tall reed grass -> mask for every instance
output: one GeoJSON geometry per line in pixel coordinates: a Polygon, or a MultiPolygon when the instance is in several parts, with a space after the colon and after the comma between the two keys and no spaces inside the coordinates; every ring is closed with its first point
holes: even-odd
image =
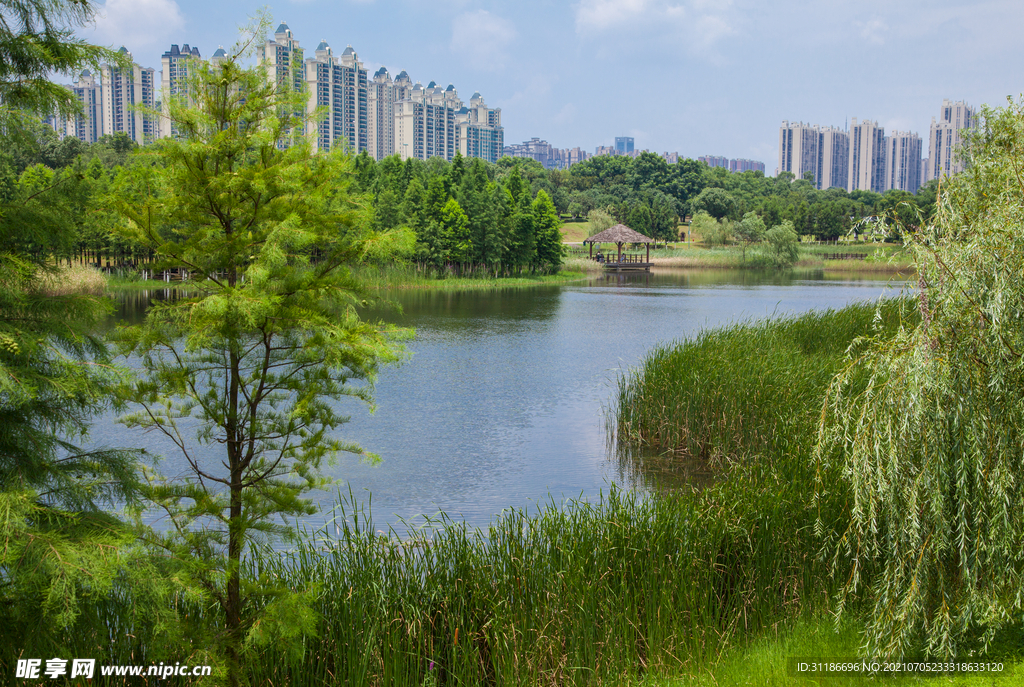
{"type": "MultiPolygon", "coordinates": [[[[813,556],[812,514],[796,508],[752,471],[702,490],[647,498],[614,489],[598,501],[551,504],[534,514],[508,509],[484,532],[443,517],[430,530],[402,536],[377,532],[368,513],[343,500],[333,521],[291,551],[250,555],[248,575],[277,578],[285,588],[310,595],[317,620],[315,633],[290,650],[286,642],[271,642],[253,651],[245,665],[252,685],[588,685],[633,684],[643,679],[701,673],[724,651],[821,601],[831,589],[813,556]]],[[[99,658],[101,663],[154,664],[158,661],[208,662],[202,643],[169,644],[146,619],[144,600],[118,595],[98,601],[76,627],[50,637],[65,655],[99,658]]],[[[220,615],[194,600],[181,597],[174,602],[187,636],[211,638],[220,631],[220,615]]],[[[133,677],[124,684],[149,684],[133,677]]]]}
{"type": "Polygon", "coordinates": [[[40,273],[39,290],[43,293],[50,296],[63,296],[80,294],[93,295],[102,295],[106,292],[107,281],[104,275],[98,270],[90,266],[78,264],[73,266],[60,266],[48,271],[40,273]]]}
{"type": "Polygon", "coordinates": [[[620,378],[614,421],[617,441],[624,447],[645,448],[661,452],[672,451],[713,464],[740,457],[757,455],[774,460],[796,453],[808,458],[828,383],[844,362],[846,349],[856,337],[876,333],[887,335],[906,322],[916,322],[916,311],[903,300],[890,300],[877,307],[866,302],[837,310],[811,312],[795,318],[772,320],[700,332],[693,340],[657,347],[639,367],[620,378]]]}
{"type": "Polygon", "coordinates": [[[561,508],[552,504],[532,516],[520,510],[505,511],[485,533],[445,519],[427,536],[411,539],[380,535],[361,511],[339,512],[336,531],[329,527],[288,556],[255,560],[253,573],[278,576],[294,589],[320,589],[315,607],[322,620],[317,637],[308,641],[303,655],[290,657],[272,646],[251,663],[251,679],[258,684],[418,685],[432,680],[441,685],[577,685],[628,684],[650,675],[677,675],[695,671],[717,656],[722,647],[797,611],[814,588],[816,569],[803,558],[810,535],[783,505],[766,499],[745,486],[716,487],[704,492],[646,499],[616,490],[594,503],[574,501],[561,508]]]}

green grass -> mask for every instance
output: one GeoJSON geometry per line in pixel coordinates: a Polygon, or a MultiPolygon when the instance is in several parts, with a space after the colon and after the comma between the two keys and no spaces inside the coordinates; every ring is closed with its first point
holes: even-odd
{"type": "MultiPolygon", "coordinates": [[[[860,243],[821,246],[802,243],[799,248],[800,257],[795,267],[804,268],[821,268],[828,271],[871,272],[884,272],[889,273],[912,269],[912,261],[903,252],[903,246],[894,246],[860,243]],[[836,253],[862,253],[870,256],[864,260],[824,260],[822,256],[836,253]]],[[[680,242],[667,247],[651,251],[652,262],[663,267],[754,269],[761,268],[755,257],[758,250],[757,246],[747,247],[745,260],[742,246],[735,245],[711,248],[699,243],[680,242]]]]}
{"type": "MultiPolygon", "coordinates": [[[[617,440],[626,448],[674,451],[710,464],[746,455],[785,456],[795,453],[808,456],[825,389],[842,362],[845,350],[855,337],[872,333],[875,305],[862,303],[836,311],[812,312],[793,319],[774,320],[703,331],[690,341],[656,347],[639,367],[620,379],[616,414],[617,440]]],[[[916,312],[900,301],[889,301],[881,307],[881,329],[892,332],[904,318],[916,318],[916,312]]]]}
{"type": "Polygon", "coordinates": [[[182,282],[165,282],[162,280],[144,279],[132,279],[121,277],[106,275],[106,287],[108,291],[120,292],[133,291],[148,291],[170,289],[186,291],[189,287],[182,282]]]}
{"type": "Polygon", "coordinates": [[[584,221],[574,222],[570,221],[564,223],[560,228],[562,235],[562,240],[565,242],[579,243],[588,238],[590,231],[590,225],[589,221],[584,221]]]}
{"type": "MultiPolygon", "coordinates": [[[[877,685],[936,687],[1009,687],[1022,684],[1024,677],[1020,642],[993,652],[984,659],[965,659],[1003,664],[1003,671],[983,673],[960,672],[937,675],[886,673],[854,673],[811,676],[796,670],[797,659],[812,659],[817,661],[858,660],[861,628],[856,622],[845,622],[837,630],[830,618],[805,618],[777,627],[745,645],[735,647],[723,653],[718,662],[690,675],[646,681],[645,687],[712,687],[721,685],[769,687],[865,687],[877,685]]],[[[1014,630],[1020,634],[1019,626],[1014,630]]]]}

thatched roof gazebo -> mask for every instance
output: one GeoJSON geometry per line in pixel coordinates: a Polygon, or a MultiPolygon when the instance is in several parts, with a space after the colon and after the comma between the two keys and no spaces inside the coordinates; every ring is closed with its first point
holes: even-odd
{"type": "Polygon", "coordinates": [[[617,255],[614,262],[610,259],[605,261],[606,266],[620,268],[626,265],[635,269],[650,269],[650,245],[654,240],[622,224],[617,224],[605,230],[586,239],[583,243],[590,244],[590,257],[593,258],[593,244],[610,243],[615,243],[617,247],[617,255]],[[623,260],[622,250],[625,243],[642,243],[647,244],[646,260],[642,263],[638,260],[623,260]]]}

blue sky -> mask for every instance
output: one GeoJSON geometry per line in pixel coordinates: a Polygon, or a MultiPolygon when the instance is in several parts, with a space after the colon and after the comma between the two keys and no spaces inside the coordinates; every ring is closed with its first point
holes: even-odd
{"type": "MultiPolygon", "coordinates": [[[[490,107],[501,106],[506,144],[537,136],[559,147],[611,145],[615,136],[634,136],[637,147],[694,157],[706,154],[762,160],[770,175],[777,165],[778,129],[782,119],[841,126],[850,118],[878,120],[888,130],[912,130],[926,139],[931,118],[938,115],[943,97],[999,106],[1024,90],[1024,43],[1018,36],[1024,21],[1024,4],[1018,0],[963,1],[937,0],[820,0],[816,2],[737,0],[580,0],[576,2],[453,0],[280,0],[268,7],[276,23],[285,20],[306,50],[325,38],[338,54],[350,43],[371,73],[384,64],[393,76],[404,68],[415,81],[454,84],[463,100],[479,90],[490,107]]],[[[231,46],[242,23],[262,5],[238,0],[106,0],[93,27],[82,30],[82,37],[115,47],[125,44],[140,64],[159,69],[159,57],[173,43],[189,43],[207,57],[220,45],[231,46]]]]}

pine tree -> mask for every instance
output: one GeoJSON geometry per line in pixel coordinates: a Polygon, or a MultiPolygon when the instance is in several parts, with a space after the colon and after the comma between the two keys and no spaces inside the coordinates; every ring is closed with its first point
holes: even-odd
{"type": "Polygon", "coordinates": [[[335,403],[348,397],[370,401],[369,387],[351,380],[372,380],[380,364],[398,360],[399,353],[384,327],[362,321],[357,310],[369,296],[346,268],[375,237],[364,210],[365,199],[350,194],[354,173],[351,159],[338,152],[315,155],[308,140],[296,135],[305,123],[283,113],[304,111],[304,95],[278,91],[261,68],[241,68],[237,54],[216,67],[204,63],[190,75],[189,102],[174,100],[168,105],[182,137],[162,141],[154,151],[159,164],[135,167],[121,177],[113,196],[126,221],[122,233],[155,251],[162,263],[187,271],[192,292],[188,297],[151,307],[144,324],[120,330],[121,352],[143,361],[139,377],[120,392],[141,410],[123,419],[129,426],[159,432],[173,442],[191,468],[193,479],[179,480],[153,475],[147,496],[168,515],[169,531],[151,533],[151,541],[179,562],[192,591],[221,612],[224,632],[213,639],[225,658],[231,685],[244,681],[244,651],[251,645],[303,636],[315,622],[302,590],[288,590],[273,579],[244,577],[247,558],[253,550],[295,536],[288,519],[313,513],[316,507],[302,496],[332,483],[320,470],[324,460],[342,450],[370,456],[336,435],[345,420],[335,403]],[[196,452],[204,444],[217,456],[196,452]]]}
{"type": "MultiPolygon", "coordinates": [[[[136,503],[140,492],[135,453],[119,449],[81,449],[94,415],[109,406],[115,381],[104,344],[92,333],[110,305],[94,295],[49,295],[45,285],[56,257],[66,257],[77,239],[71,219],[78,200],[79,173],[31,167],[19,177],[5,154],[0,159],[0,664],[11,667],[15,655],[54,655],[91,603],[115,593],[135,601],[141,614],[159,618],[162,604],[145,604],[138,590],[159,588],[159,578],[133,544],[134,532],[106,510],[136,503]]],[[[79,107],[73,93],[51,82],[52,72],[70,74],[100,60],[119,60],[113,53],[75,38],[75,30],[92,18],[92,5],[86,2],[30,0],[4,3],[0,42],[0,129],[4,152],[17,147],[40,114],[74,114],[79,107]]]]}
{"type": "Polygon", "coordinates": [[[541,190],[532,204],[531,209],[533,217],[534,230],[536,234],[536,262],[539,268],[544,271],[555,272],[561,267],[564,252],[560,230],[561,222],[550,198],[546,192],[541,190]]]}

